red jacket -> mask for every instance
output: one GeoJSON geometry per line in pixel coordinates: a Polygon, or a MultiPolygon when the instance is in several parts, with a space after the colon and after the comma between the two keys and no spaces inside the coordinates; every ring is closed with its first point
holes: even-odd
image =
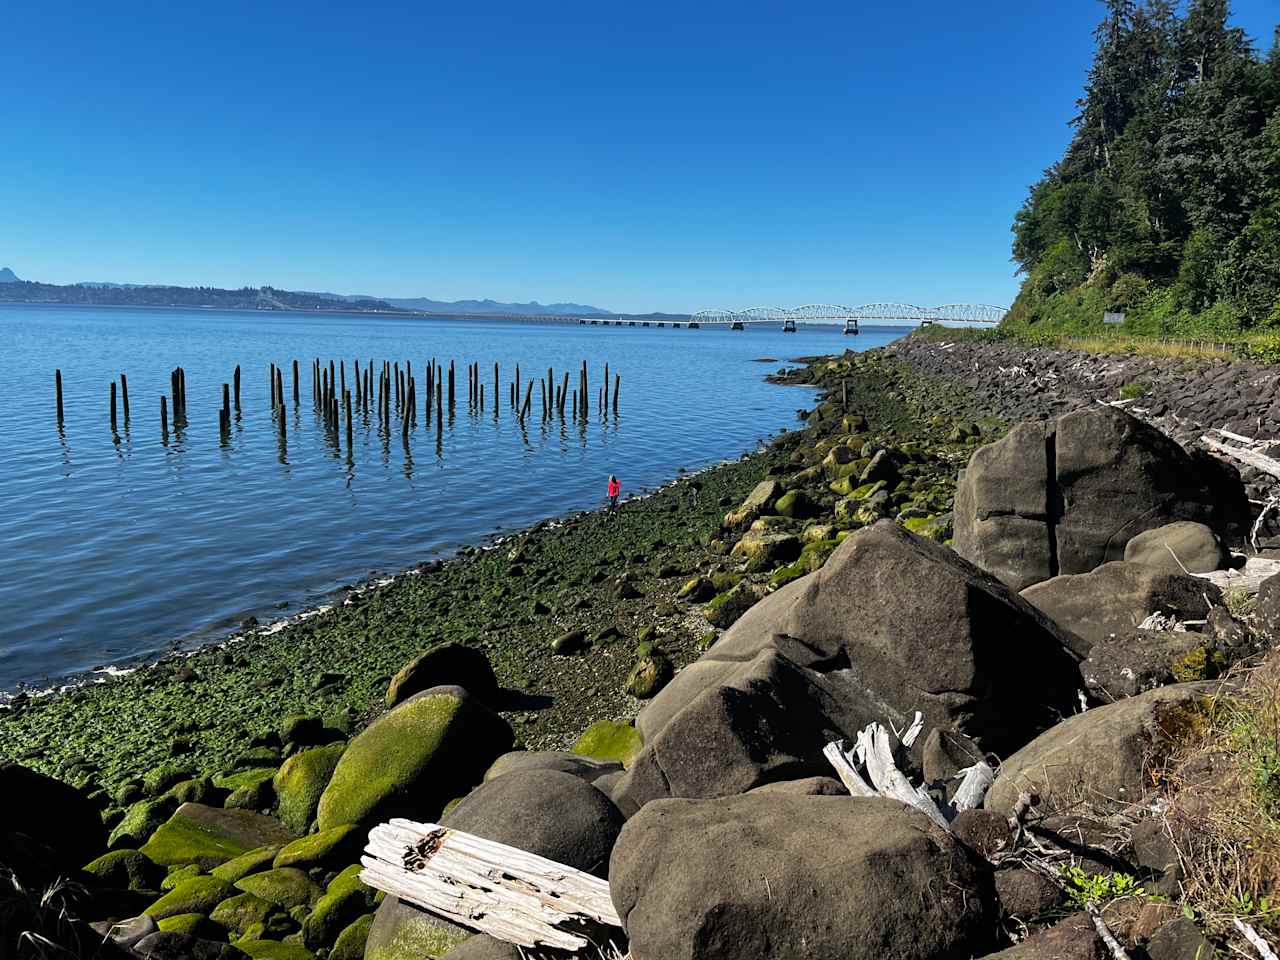
{"type": "Polygon", "coordinates": [[[619,495],[620,489],[620,482],[615,479],[611,479],[608,483],[608,496],[615,497],[619,495]]]}

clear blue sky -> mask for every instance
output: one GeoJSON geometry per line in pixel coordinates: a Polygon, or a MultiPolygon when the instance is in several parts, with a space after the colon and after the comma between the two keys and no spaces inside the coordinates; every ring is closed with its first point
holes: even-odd
{"type": "MultiPolygon", "coordinates": [[[[399,4],[233,3],[19,3],[8,7],[0,79],[0,261],[23,277],[60,283],[99,280],[290,288],[446,299],[571,300],[618,310],[682,310],[820,301],[1010,302],[1018,287],[1009,258],[1009,224],[1030,183],[1061,154],[1102,8],[1094,0],[771,4],[731,2],[399,4]]],[[[1273,0],[1235,0],[1236,20],[1265,47],[1280,13],[1273,0]]]]}

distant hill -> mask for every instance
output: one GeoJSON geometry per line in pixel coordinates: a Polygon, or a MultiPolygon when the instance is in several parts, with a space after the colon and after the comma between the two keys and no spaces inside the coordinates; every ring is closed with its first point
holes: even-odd
{"type": "Polygon", "coordinates": [[[397,308],[414,312],[448,314],[526,316],[574,316],[581,315],[604,316],[617,316],[615,312],[594,306],[574,303],[560,303],[544,304],[534,301],[526,303],[512,303],[495,301],[491,299],[477,300],[440,301],[425,297],[407,298],[375,298],[365,295],[347,295],[321,292],[308,294],[347,303],[371,299],[379,299],[397,308]]]}
{"type": "Polygon", "coordinates": [[[19,279],[10,268],[6,267],[0,269],[0,283],[16,283],[21,281],[19,279]]]}

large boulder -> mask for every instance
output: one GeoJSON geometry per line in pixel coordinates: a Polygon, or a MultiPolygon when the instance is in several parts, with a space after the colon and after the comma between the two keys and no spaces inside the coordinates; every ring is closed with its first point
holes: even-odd
{"type": "MultiPolygon", "coordinates": [[[[0,804],[6,811],[4,829],[0,834],[0,860],[16,867],[29,858],[18,854],[22,848],[44,846],[54,853],[56,864],[43,864],[56,873],[69,873],[106,850],[107,835],[98,811],[92,802],[74,787],[16,763],[0,763],[0,804]]],[[[37,853],[33,858],[37,862],[44,858],[37,853]]]]}
{"type": "Polygon", "coordinates": [[[1060,626],[1092,644],[1134,630],[1153,612],[1170,615],[1179,620],[1203,620],[1213,605],[1223,602],[1219,588],[1205,580],[1179,573],[1167,573],[1146,565],[1117,561],[1106,563],[1088,573],[1061,575],[1026,588],[1021,595],[1060,626]]]}
{"type": "Polygon", "coordinates": [[[426,821],[437,817],[446,803],[480,780],[489,764],[512,745],[513,735],[507,723],[459,687],[439,687],[417,694],[388,712],[355,737],[342,755],[318,803],[316,821],[320,830],[351,823],[374,823],[404,814],[426,821]]]}
{"type": "Polygon", "coordinates": [[[830,739],[847,738],[871,721],[889,722],[902,729],[920,709],[928,727],[960,730],[991,752],[1009,754],[1072,707],[1081,682],[1076,661],[1059,629],[1031,605],[945,547],[912,534],[888,520],[850,534],[819,571],[790,583],[748,611],[702,658],[681,672],[640,714],[637,723],[646,743],[614,796],[628,813],[657,796],[711,797],[733,795],[774,780],[830,773],[820,751],[830,739]]]}
{"type": "MultiPolygon", "coordinates": [[[[608,797],[578,775],[549,769],[526,769],[504,774],[481,784],[439,822],[443,825],[514,847],[604,877],[614,844],[623,825],[622,815],[608,797]]],[[[435,917],[406,902],[390,896],[377,909],[366,952],[367,960],[398,960],[402,957],[437,956],[463,940],[471,932],[435,917]]]]}
{"type": "Polygon", "coordinates": [[[455,642],[437,644],[403,666],[391,680],[385,699],[387,707],[394,707],[413,695],[438,686],[450,685],[459,686],[486,703],[493,703],[499,688],[495,674],[485,654],[478,649],[455,642]]]}
{"type": "Polygon", "coordinates": [[[1178,521],[1139,533],[1126,544],[1123,557],[1125,561],[1147,565],[1171,574],[1184,573],[1208,573],[1224,568],[1230,559],[1230,554],[1221,539],[1206,524],[1190,521],[1178,521]]]}
{"type": "Polygon", "coordinates": [[[345,741],[332,744],[302,751],[287,758],[274,776],[273,783],[279,817],[294,833],[303,834],[314,817],[321,796],[346,746],[345,741]]]}
{"type": "Polygon", "coordinates": [[[1127,542],[1139,534],[1179,520],[1200,522],[1222,535],[1243,522],[1248,513],[1244,490],[1234,470],[1206,456],[1190,454],[1156,429],[1114,407],[1096,405],[1071,412],[1053,421],[1020,423],[1003,438],[974,452],[956,491],[954,544],[957,552],[1018,590],[1059,574],[1084,573],[1107,561],[1123,559],[1127,542]]]}
{"type": "Polygon", "coordinates": [[[186,803],[181,805],[169,820],[163,823],[140,850],[155,863],[165,866],[194,864],[203,870],[209,870],[258,848],[287,842],[291,836],[289,830],[276,819],[246,810],[217,808],[195,803],[186,803]]]}
{"type": "Polygon", "coordinates": [[[1087,690],[1101,701],[1106,702],[1135,695],[1173,683],[1178,665],[1189,655],[1203,649],[1206,638],[1200,634],[1186,631],[1144,630],[1129,630],[1093,642],[1088,658],[1080,666],[1087,690]]]}
{"type": "Polygon", "coordinates": [[[927,818],[895,801],[881,798],[811,797],[759,793],[716,801],[667,800],[650,804],[625,826],[610,863],[610,893],[630,939],[634,960],[739,960],[750,957],[805,957],[814,960],[916,960],[983,955],[995,923],[994,895],[989,867],[927,818]]]}
{"type": "Polygon", "coordinates": [[[582,755],[576,752],[560,751],[512,751],[499,756],[484,774],[484,780],[489,781],[505,775],[520,772],[551,770],[571,774],[592,783],[600,778],[620,771],[623,764],[582,755]]]}
{"type": "Polygon", "coordinates": [[[1166,686],[1072,716],[1050,729],[1001,763],[997,778],[985,797],[985,808],[1009,815],[1023,792],[1038,796],[1037,812],[1048,816],[1082,804],[1092,809],[1126,805],[1138,801],[1150,780],[1148,773],[1159,766],[1177,740],[1195,729],[1212,707],[1212,699],[1223,687],[1215,680],[1166,686]]]}

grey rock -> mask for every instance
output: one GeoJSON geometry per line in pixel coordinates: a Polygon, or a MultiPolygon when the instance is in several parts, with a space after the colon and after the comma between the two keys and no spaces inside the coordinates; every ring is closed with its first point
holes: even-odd
{"type": "Polygon", "coordinates": [[[1177,521],[1137,534],[1125,545],[1123,560],[1138,563],[1169,573],[1207,573],[1224,568],[1231,557],[1222,541],[1208,525],[1191,521],[1177,521]]]}

